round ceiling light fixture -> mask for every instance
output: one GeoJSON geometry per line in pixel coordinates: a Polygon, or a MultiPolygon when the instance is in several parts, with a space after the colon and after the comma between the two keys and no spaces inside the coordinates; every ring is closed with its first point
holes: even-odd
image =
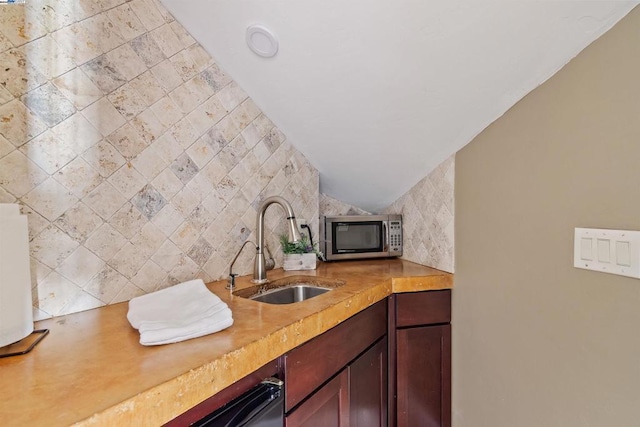
{"type": "Polygon", "coordinates": [[[255,24],[248,27],[246,31],[246,41],[250,49],[256,54],[263,57],[271,57],[275,56],[278,50],[279,43],[274,34],[268,29],[262,25],[255,24]]]}

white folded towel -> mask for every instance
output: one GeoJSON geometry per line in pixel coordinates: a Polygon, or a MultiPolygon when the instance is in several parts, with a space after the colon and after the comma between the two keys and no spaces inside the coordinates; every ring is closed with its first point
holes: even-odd
{"type": "Polygon", "coordinates": [[[127,317],[132,326],[140,331],[140,344],[145,345],[157,345],[173,343],[217,332],[233,325],[232,313],[226,304],[218,297],[207,289],[202,280],[197,279],[134,298],[130,301],[127,317]]]}

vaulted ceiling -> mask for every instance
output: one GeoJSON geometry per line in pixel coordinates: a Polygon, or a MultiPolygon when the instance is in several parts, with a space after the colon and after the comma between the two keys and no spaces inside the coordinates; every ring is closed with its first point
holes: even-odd
{"type": "Polygon", "coordinates": [[[337,199],[374,212],[392,203],[446,158],[457,151],[525,95],[539,85],[627,14],[638,1],[567,1],[397,0],[163,0],[164,4],[269,117],[320,172],[321,191],[337,199]],[[280,46],[275,57],[265,58],[254,54],[246,45],[246,29],[253,24],[262,24],[275,34],[280,46]]]}

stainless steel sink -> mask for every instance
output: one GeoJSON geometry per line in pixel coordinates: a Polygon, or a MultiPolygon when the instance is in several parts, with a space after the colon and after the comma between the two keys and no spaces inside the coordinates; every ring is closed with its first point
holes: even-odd
{"type": "Polygon", "coordinates": [[[310,276],[289,276],[269,282],[265,284],[257,285],[235,291],[233,295],[249,299],[260,302],[272,304],[288,304],[301,302],[328,292],[335,288],[346,284],[343,280],[310,276]]]}
{"type": "Polygon", "coordinates": [[[273,304],[289,304],[306,300],[330,291],[332,289],[300,284],[274,289],[262,294],[256,295],[250,298],[253,300],[273,304]]]}

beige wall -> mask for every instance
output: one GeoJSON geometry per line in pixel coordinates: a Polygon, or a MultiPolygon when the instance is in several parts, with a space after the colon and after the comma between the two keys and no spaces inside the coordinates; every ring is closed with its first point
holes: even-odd
{"type": "MultiPolygon", "coordinates": [[[[291,202],[298,217],[308,220],[317,234],[318,200],[318,172],[256,106],[242,89],[218,68],[214,61],[156,0],[29,0],[26,5],[0,6],[0,203],[18,203],[29,217],[34,305],[36,318],[56,316],[118,302],[192,278],[217,279],[228,275],[229,263],[245,239],[255,240],[256,207],[264,197],[279,194],[291,202]]],[[[269,244],[278,258],[277,228],[283,213],[275,206],[266,213],[269,244]]],[[[248,248],[235,266],[238,273],[250,274],[252,257],[248,248]]]]}
{"type": "Polygon", "coordinates": [[[595,42],[547,82],[531,93],[459,152],[456,158],[456,272],[453,313],[454,427],[505,427],[638,426],[640,415],[640,280],[572,268],[573,227],[596,227],[640,230],[640,8],[635,9],[608,33],[595,42]]]}

